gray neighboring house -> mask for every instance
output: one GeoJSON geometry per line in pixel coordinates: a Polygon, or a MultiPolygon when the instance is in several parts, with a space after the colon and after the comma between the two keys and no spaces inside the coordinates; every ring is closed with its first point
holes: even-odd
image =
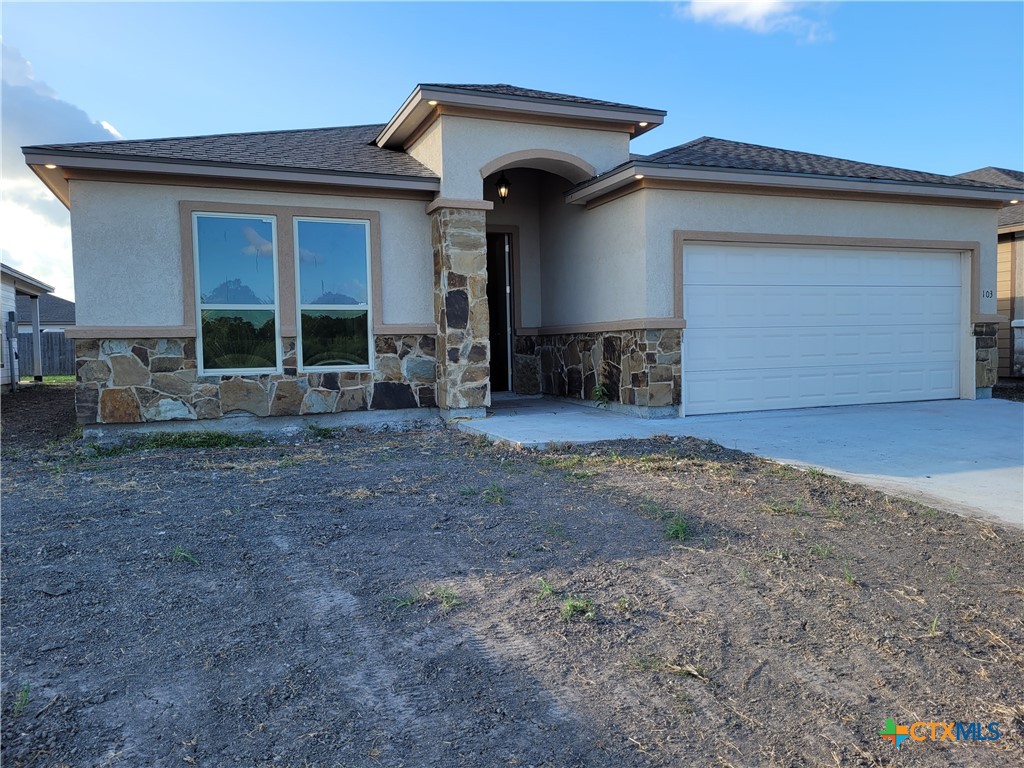
{"type": "MultiPolygon", "coordinates": [[[[1024,202],[1019,202],[1001,209],[998,216],[997,312],[1005,319],[1000,320],[998,333],[999,375],[1003,377],[1024,377],[1024,202]]],[[[986,183],[1011,186],[1024,186],[1024,171],[987,167],[959,175],[962,177],[986,183]]]]}
{"type": "Polygon", "coordinates": [[[71,211],[77,322],[66,334],[77,339],[79,419],[85,424],[331,413],[402,408],[438,409],[447,417],[480,418],[496,392],[608,401],[608,407],[647,417],[988,396],[995,378],[997,216],[1023,186],[935,174],[706,137],[648,155],[631,154],[630,141],[660,126],[667,113],[658,109],[504,85],[420,84],[385,124],[344,127],[25,147],[26,163],[71,211]]]}
{"type": "MultiPolygon", "coordinates": [[[[75,325],[75,306],[74,302],[49,294],[42,294],[38,299],[40,322],[40,328],[42,332],[62,332],[68,327],[75,325]]],[[[16,298],[16,307],[19,325],[19,333],[27,333],[32,331],[32,298],[19,294],[16,298]]]]}
{"type": "Polygon", "coordinates": [[[11,316],[21,317],[17,309],[18,302],[23,300],[27,302],[27,317],[31,319],[30,329],[34,336],[34,354],[30,365],[35,381],[42,381],[41,332],[39,309],[40,299],[53,291],[52,287],[5,264],[0,264],[0,305],[2,311],[0,339],[0,386],[6,389],[14,382],[18,381],[28,366],[26,361],[21,361],[18,352],[17,326],[9,327],[11,316]]]}

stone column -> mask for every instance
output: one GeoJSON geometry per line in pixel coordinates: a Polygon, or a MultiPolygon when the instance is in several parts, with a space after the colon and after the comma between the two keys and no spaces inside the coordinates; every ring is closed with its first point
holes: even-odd
{"type": "Polygon", "coordinates": [[[440,207],[431,212],[435,289],[435,317],[437,325],[437,402],[444,418],[470,417],[475,418],[484,416],[486,406],[490,405],[489,320],[486,290],[487,272],[486,211],[466,208],[440,207]]]}
{"type": "Polygon", "coordinates": [[[994,322],[974,323],[973,331],[975,339],[976,381],[976,396],[979,399],[992,397],[992,387],[996,384],[998,377],[998,353],[997,344],[998,324],[994,322]]]}

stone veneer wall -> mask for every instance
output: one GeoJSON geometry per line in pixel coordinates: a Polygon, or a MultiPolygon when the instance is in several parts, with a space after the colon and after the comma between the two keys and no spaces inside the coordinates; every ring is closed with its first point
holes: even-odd
{"type": "Polygon", "coordinates": [[[997,345],[998,323],[975,323],[973,329],[975,338],[976,360],[976,380],[975,387],[980,388],[989,388],[996,384],[998,377],[998,350],[997,345]]]}
{"type": "Polygon", "coordinates": [[[438,331],[437,403],[441,409],[450,410],[485,407],[490,404],[490,370],[489,317],[486,288],[487,284],[486,223],[485,210],[441,208],[431,213],[432,245],[434,265],[435,315],[438,331]]]}
{"type": "Polygon", "coordinates": [[[348,372],[296,373],[296,339],[284,338],[284,373],[241,376],[199,375],[194,338],[76,340],[77,373],[76,406],[79,423],[129,423],[177,420],[216,419],[235,411],[260,416],[320,414],[373,409],[435,407],[436,336],[432,335],[375,336],[375,369],[371,372],[348,372]]]}
{"type": "Polygon", "coordinates": [[[595,385],[602,384],[610,402],[646,407],[678,405],[681,401],[681,331],[677,329],[655,329],[540,336],[519,336],[515,338],[514,379],[516,392],[520,394],[540,393],[592,401],[595,385]]]}

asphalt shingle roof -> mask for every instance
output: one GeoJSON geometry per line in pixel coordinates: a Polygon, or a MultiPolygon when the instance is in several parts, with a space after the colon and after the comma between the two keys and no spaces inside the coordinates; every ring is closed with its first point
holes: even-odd
{"type": "Polygon", "coordinates": [[[829,176],[858,179],[892,181],[986,188],[1011,186],[1006,184],[883,166],[820,155],[725,140],[712,137],[704,137],[643,157],[640,161],[671,167],[704,167],[771,172],[800,175],[829,176]]]}
{"type": "Polygon", "coordinates": [[[317,172],[371,174],[436,179],[435,174],[404,151],[380,148],[374,142],[384,125],[359,126],[228,134],[157,139],[46,145],[25,148],[34,150],[68,152],[82,155],[195,163],[284,169],[317,172]]]}
{"type": "Polygon", "coordinates": [[[663,113],[663,111],[632,105],[557,93],[524,88],[507,84],[451,84],[432,83],[428,84],[420,84],[420,88],[440,88],[452,90],[472,92],[498,96],[557,102],[587,106],[596,106],[647,112],[663,113]]]}
{"type": "MultiPolygon", "coordinates": [[[[44,294],[39,297],[40,320],[42,324],[52,324],[75,325],[75,303],[50,294],[44,294]]],[[[16,295],[16,311],[19,323],[31,322],[32,317],[31,304],[31,298],[23,295],[16,295]]]]}
{"type": "MultiPolygon", "coordinates": [[[[1024,172],[1015,170],[992,167],[987,167],[957,175],[960,177],[1000,185],[1015,186],[1019,188],[1024,188],[1024,172]]],[[[999,210],[998,223],[999,228],[1024,225],[1024,202],[1014,205],[999,210]]]]}

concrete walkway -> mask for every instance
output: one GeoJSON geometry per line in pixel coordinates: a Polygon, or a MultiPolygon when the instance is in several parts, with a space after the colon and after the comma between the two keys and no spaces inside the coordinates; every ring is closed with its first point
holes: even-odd
{"type": "Polygon", "coordinates": [[[646,420],[570,402],[548,399],[521,399],[498,401],[487,418],[459,423],[460,429],[524,447],[541,448],[560,442],[579,444],[609,440],[652,437],[656,435],[693,436],[793,465],[817,467],[838,476],[955,513],[997,517],[1024,527],[1024,404],[1001,400],[951,401],[839,407],[691,417],[680,419],[646,420]]]}

